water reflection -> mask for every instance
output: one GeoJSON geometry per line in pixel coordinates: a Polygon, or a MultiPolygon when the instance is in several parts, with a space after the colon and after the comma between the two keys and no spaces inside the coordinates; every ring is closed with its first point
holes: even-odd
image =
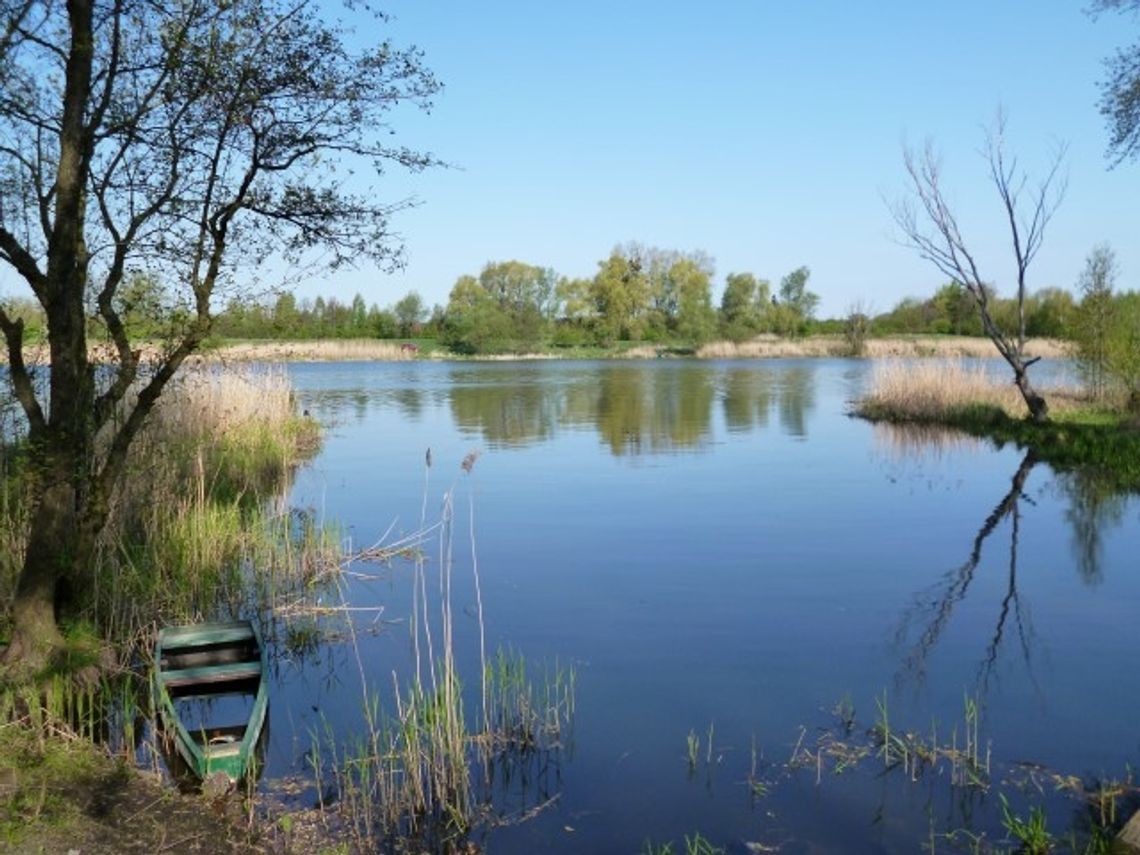
{"type": "MultiPolygon", "coordinates": [[[[971,544],[966,561],[948,573],[937,584],[915,595],[912,604],[904,613],[895,636],[896,643],[905,644],[909,638],[915,638],[903,661],[903,672],[920,683],[925,677],[927,661],[944,633],[958,604],[965,600],[987,543],[1004,522],[1009,521],[1005,582],[989,639],[978,664],[976,678],[978,690],[984,695],[993,676],[1002,648],[1012,634],[1029,679],[1036,685],[1033,669],[1034,630],[1018,589],[1018,565],[1023,503],[1036,504],[1025,492],[1026,479],[1040,462],[1033,450],[1026,453],[1011,478],[1010,487],[984,519],[971,544]]],[[[1064,516],[1071,528],[1071,542],[1077,575],[1083,583],[1092,587],[1104,581],[1102,568],[1105,534],[1122,523],[1129,499],[1113,480],[1094,470],[1085,469],[1055,474],[1054,489],[1070,502],[1064,516]]],[[[895,429],[878,434],[888,442],[893,452],[908,455],[920,453],[924,441],[928,443],[925,450],[939,453],[958,443],[950,433],[938,432],[922,435],[911,428],[895,429]]]]}
{"type": "Polygon", "coordinates": [[[933,587],[915,595],[913,603],[904,615],[896,635],[896,641],[904,642],[915,627],[921,627],[918,637],[904,659],[904,670],[919,682],[925,678],[927,660],[943,634],[957,605],[964,599],[974,579],[986,542],[1006,518],[1010,519],[1008,581],[996,620],[994,630],[978,670],[979,687],[984,690],[993,671],[1012,609],[1023,659],[1031,672],[1031,626],[1023,614],[1017,587],[1017,553],[1020,530],[1020,502],[1031,501],[1024,493],[1025,482],[1038,461],[1034,452],[1027,452],[1013,476],[1010,488],[985,518],[973,540],[968,557],[960,566],[949,572],[933,587]]]}
{"type": "Polygon", "coordinates": [[[1127,503],[1127,497],[1111,485],[1106,478],[1094,471],[1079,470],[1058,474],[1057,487],[1070,503],[1065,516],[1072,529],[1072,550],[1081,579],[1091,587],[1103,582],[1102,565],[1104,535],[1122,523],[1127,503]]]}
{"type": "Polygon", "coordinates": [[[960,450],[975,450],[983,445],[982,440],[965,433],[935,425],[915,424],[895,424],[887,422],[877,422],[872,425],[873,436],[877,446],[895,460],[939,458],[948,453],[960,450]]]}
{"type": "Polygon", "coordinates": [[[559,405],[557,389],[540,383],[528,372],[512,377],[510,382],[479,382],[484,375],[477,375],[469,370],[452,371],[449,402],[452,415],[457,425],[466,431],[478,433],[490,447],[506,447],[523,445],[546,439],[552,435],[558,421],[557,410],[559,405]]]}
{"type": "Polygon", "coordinates": [[[805,365],[777,370],[753,367],[720,368],[702,364],[614,364],[556,374],[528,368],[492,373],[470,369],[455,369],[448,395],[453,418],[463,430],[478,434],[491,447],[519,446],[549,440],[562,428],[592,428],[612,455],[623,456],[707,450],[713,437],[716,404],[719,399],[728,431],[736,433],[767,426],[773,409],[785,433],[800,438],[807,437],[809,416],[815,404],[814,368],[805,365]]]}
{"type": "Polygon", "coordinates": [[[577,400],[589,404],[588,411],[569,414],[577,424],[594,424],[602,443],[616,456],[700,449],[706,446],[711,436],[712,406],[715,395],[714,377],[711,371],[703,368],[662,371],[647,371],[641,366],[622,366],[603,373],[596,398],[577,400]]]}

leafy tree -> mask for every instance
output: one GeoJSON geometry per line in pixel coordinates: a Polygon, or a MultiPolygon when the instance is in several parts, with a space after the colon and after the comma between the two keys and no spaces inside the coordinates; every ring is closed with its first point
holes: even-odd
{"type": "MultiPolygon", "coordinates": [[[[1109,154],[1116,163],[1140,155],[1140,41],[1136,41],[1106,60],[1107,77],[1101,85],[1100,111],[1107,121],[1110,133],[1109,154]]],[[[1140,11],[1140,0],[1096,0],[1091,7],[1094,15],[1104,11],[1140,11]]]]}
{"type": "Polygon", "coordinates": [[[1029,381],[1028,369],[1037,359],[1024,357],[1027,271],[1042,243],[1045,229],[1063,198],[1066,183],[1060,173],[1065,153],[1063,146],[1054,155],[1041,182],[1037,184],[1026,205],[1021,197],[1029,181],[1018,169],[1016,158],[1007,157],[1004,143],[1005,117],[999,110],[995,125],[987,131],[984,156],[1009,229],[1015,264],[1017,288],[1015,333],[995,320],[989,290],[944,194],[939,160],[929,143],[921,156],[909,148],[904,151],[904,162],[912,194],[895,204],[891,211],[906,243],[940,271],[969,292],[977,304],[985,333],[1014,372],[1014,380],[1034,421],[1041,422],[1048,420],[1048,404],[1029,381]]]}
{"type": "Polygon", "coordinates": [[[367,320],[367,306],[362,295],[357,292],[353,298],[351,306],[351,318],[350,322],[352,335],[362,335],[365,329],[367,320]]]}
{"type": "Polygon", "coordinates": [[[781,279],[779,309],[776,314],[778,331],[785,335],[792,335],[802,332],[813,316],[819,301],[819,296],[807,290],[807,284],[810,278],[810,268],[801,266],[781,279]]]}
{"type": "Polygon", "coordinates": [[[563,277],[556,287],[556,300],[560,309],[561,316],[566,320],[574,323],[583,324],[592,321],[595,315],[590,293],[591,283],[590,279],[576,278],[572,279],[563,277]]]}
{"type": "Polygon", "coordinates": [[[722,334],[734,341],[741,341],[755,335],[759,326],[759,314],[757,304],[758,282],[752,273],[729,273],[726,278],[725,287],[721,297],[720,316],[722,334]]]}
{"type": "Polygon", "coordinates": [[[889,312],[877,317],[876,322],[877,328],[882,332],[892,334],[925,332],[927,328],[926,305],[923,301],[915,297],[904,297],[889,312]]]}
{"type": "Polygon", "coordinates": [[[296,335],[300,332],[301,317],[297,306],[296,297],[291,293],[287,292],[280,294],[274,304],[272,325],[275,336],[284,338],[288,338],[296,335]]]}
{"type": "Polygon", "coordinates": [[[649,283],[641,268],[640,260],[629,258],[615,249],[608,259],[599,263],[599,270],[591,284],[591,295],[598,318],[595,327],[599,340],[604,343],[612,343],[620,339],[633,340],[640,338],[643,318],[649,305],[649,283]]]}
{"type": "Polygon", "coordinates": [[[723,334],[732,340],[738,341],[771,329],[772,296],[770,283],[764,279],[759,279],[751,273],[732,273],[727,276],[720,308],[720,320],[723,334]]]}
{"type": "Polygon", "coordinates": [[[369,308],[366,321],[366,334],[372,337],[383,339],[390,339],[397,338],[400,334],[401,327],[396,315],[392,310],[382,309],[374,305],[369,308]]]}
{"type": "Polygon", "coordinates": [[[1128,409],[1134,414],[1140,413],[1140,293],[1130,292],[1116,296],[1114,302],[1106,349],[1106,369],[1110,376],[1121,385],[1127,396],[1128,409]]]}
{"type": "Polygon", "coordinates": [[[591,336],[596,317],[590,293],[591,281],[587,279],[563,277],[556,287],[555,299],[558,306],[558,317],[552,339],[553,344],[560,347],[583,345],[591,336]]]}
{"type": "Polygon", "coordinates": [[[59,641],[54,602],[65,589],[81,594],[93,584],[99,540],[129,448],[167,384],[211,330],[211,305],[236,283],[235,267],[279,252],[296,264],[320,255],[333,265],[364,259],[391,264],[399,260],[388,223],[394,208],[366,186],[354,195],[342,175],[350,166],[397,164],[418,170],[434,163],[430,156],[388,144],[388,111],[405,102],[427,106],[438,85],[417,52],[379,42],[358,51],[340,28],[322,21],[323,6],[312,0],[213,0],[38,3],[17,1],[0,5],[0,257],[44,308],[51,363],[44,383],[33,377],[22,356],[25,324],[0,304],[0,327],[8,347],[9,381],[26,417],[35,492],[26,551],[12,611],[13,629],[5,660],[34,670],[59,641]],[[144,362],[121,312],[122,287],[135,272],[150,272],[190,308],[185,325],[153,361],[144,362]],[[88,356],[87,315],[89,307],[114,353],[110,363],[95,371],[88,356]]]}
{"type": "Polygon", "coordinates": [[[677,296],[676,331],[679,338],[698,346],[710,339],[716,327],[716,315],[712,305],[710,275],[696,262],[688,257],[675,262],[669,271],[668,277],[677,296]]]}
{"type": "Polygon", "coordinates": [[[542,338],[548,319],[552,317],[556,306],[555,291],[557,276],[553,270],[517,261],[508,261],[487,264],[479,275],[479,284],[492,298],[509,319],[513,338],[525,344],[534,344],[542,338]]]}
{"type": "Polygon", "coordinates": [[[952,281],[942,286],[934,295],[931,306],[934,316],[927,326],[928,331],[958,335],[982,335],[982,328],[978,311],[975,301],[968,290],[960,283],[952,281]]]}
{"type": "Polygon", "coordinates": [[[1078,313],[1076,328],[1077,364],[1091,393],[1096,397],[1103,397],[1107,387],[1109,338],[1113,321],[1113,293],[1117,271],[1115,253],[1108,244],[1100,244],[1091,251],[1076,286],[1082,297],[1078,313]]]}
{"type": "Polygon", "coordinates": [[[445,307],[439,304],[434,304],[428,319],[422,331],[422,335],[429,338],[440,339],[443,333],[446,315],[445,307]]]}
{"type": "Polygon", "coordinates": [[[1071,337],[1076,317],[1076,307],[1071,293],[1064,289],[1052,287],[1042,289],[1033,294],[1027,304],[1026,317],[1026,334],[1033,337],[1064,338],[1071,337]]]}
{"type": "Polygon", "coordinates": [[[443,327],[443,342],[456,351],[463,353],[485,353],[501,351],[507,348],[513,336],[513,332],[509,316],[496,299],[473,276],[465,275],[458,279],[450,294],[443,327]]]}
{"type": "Polygon", "coordinates": [[[400,335],[406,337],[413,335],[427,317],[427,310],[422,298],[417,291],[412,290],[394,305],[393,312],[397,321],[400,335]]]}

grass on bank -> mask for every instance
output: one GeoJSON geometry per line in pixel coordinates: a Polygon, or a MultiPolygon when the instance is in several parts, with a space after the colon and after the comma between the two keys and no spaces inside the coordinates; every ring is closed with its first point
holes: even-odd
{"type": "MultiPolygon", "coordinates": [[[[61,852],[252,851],[250,818],[228,803],[205,811],[201,799],[188,799],[168,789],[158,776],[133,768],[148,711],[148,690],[138,660],[145,662],[156,624],[217,616],[266,615],[282,600],[297,601],[340,560],[340,546],[306,514],[287,511],[283,502],[295,467],[320,444],[318,425],[300,415],[284,370],[212,365],[191,370],[169,388],[131,451],[126,476],[114,497],[111,518],[101,540],[93,587],[61,620],[65,644],[46,671],[30,684],[0,684],[0,850],[61,852]]],[[[29,501],[26,465],[17,421],[11,421],[0,454],[0,615],[8,614],[26,543],[29,501]]]]}
{"type": "MultiPolygon", "coordinates": [[[[247,592],[246,575],[273,573],[284,578],[303,564],[300,550],[328,546],[310,531],[300,530],[275,500],[286,494],[293,469],[320,444],[318,428],[314,421],[298,415],[288,379],[282,369],[201,367],[178,379],[167,391],[131,449],[126,472],[113,497],[110,518],[103,533],[92,585],[68,617],[88,620],[109,642],[128,644],[157,620],[173,620],[237,609],[247,592]]],[[[10,441],[0,449],[0,604],[7,615],[25,551],[30,502],[28,474],[20,441],[10,441]]]]}
{"type": "Polygon", "coordinates": [[[200,798],[185,796],[164,785],[158,776],[141,772],[87,740],[61,732],[48,739],[39,739],[35,730],[18,721],[0,725],[0,851],[36,853],[118,853],[144,855],[160,852],[206,852],[253,853],[266,851],[251,836],[246,817],[237,804],[205,805],[200,798]]]}

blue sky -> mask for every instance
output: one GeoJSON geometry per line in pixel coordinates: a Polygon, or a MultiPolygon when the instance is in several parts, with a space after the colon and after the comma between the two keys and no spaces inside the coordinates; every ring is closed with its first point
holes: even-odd
{"type": "Polygon", "coordinates": [[[300,296],[365,294],[367,301],[387,305],[414,287],[430,302],[443,302],[458,275],[478,272],[487,261],[515,258],[573,276],[590,276],[615,244],[632,240],[665,248],[706,251],[717,261],[716,293],[726,273],[747,270],[774,281],[801,264],[809,265],[823,315],[841,314],[857,299],[882,312],[906,295],[929,295],[943,278],[894,239],[886,203],[905,189],[900,148],[932,138],[943,156],[947,187],[969,241],[978,247],[985,274],[1006,294],[1013,283],[1008,238],[981,157],[982,127],[1002,104],[1008,114],[1010,147],[1030,174],[1038,173],[1058,143],[1068,143],[1068,191],[1030,275],[1030,285],[1072,287],[1093,244],[1107,240],[1117,250],[1123,288],[1140,288],[1139,163],[1107,169],[1104,123],[1096,108],[1104,57],[1140,36],[1140,19],[1114,14],[1093,21],[1078,2],[765,2],[502,2],[473,3],[391,0],[388,33],[398,44],[418,44],[445,86],[431,114],[396,113],[397,140],[430,150],[456,167],[410,177],[391,172],[377,187],[388,198],[415,196],[421,205],[399,215],[395,225],[406,241],[408,264],[402,272],[344,271],[300,285],[300,296]]]}

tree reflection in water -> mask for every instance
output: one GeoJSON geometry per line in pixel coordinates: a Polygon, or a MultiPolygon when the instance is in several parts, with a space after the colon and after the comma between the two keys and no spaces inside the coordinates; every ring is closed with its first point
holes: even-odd
{"type": "MultiPolygon", "coordinates": [[[[984,546],[1007,519],[1009,523],[1007,581],[990,637],[977,668],[978,691],[985,694],[995,671],[1001,649],[1013,627],[1016,631],[1017,645],[1030,679],[1035,684],[1032,659],[1034,630],[1018,589],[1018,551],[1021,528],[1022,502],[1034,503],[1025,492],[1025,482],[1040,460],[1031,450],[1025,454],[1011,479],[1009,488],[985,518],[973,539],[967,559],[932,587],[918,593],[904,613],[894,636],[899,647],[918,634],[903,659],[902,672],[920,682],[925,678],[927,660],[946,629],[957,605],[966,597],[982,557],[984,546]]],[[[1066,515],[1072,531],[1072,545],[1077,573],[1084,584],[1097,585],[1102,579],[1101,564],[1104,532],[1122,522],[1128,498],[1113,481],[1090,469],[1055,473],[1055,487],[1070,500],[1066,515]]],[[[877,426],[876,435],[896,456],[907,457],[931,453],[940,454],[951,448],[978,446],[979,439],[938,428],[910,426],[877,426]]]]}
{"type": "Polygon", "coordinates": [[[594,428],[601,442],[615,457],[706,450],[712,442],[714,403],[721,401],[727,429],[733,432],[766,426],[774,409],[785,433],[801,438],[807,436],[807,417],[815,403],[814,368],[800,365],[778,371],[766,368],[721,368],[700,363],[596,365],[585,370],[549,375],[533,367],[496,375],[465,369],[455,371],[448,391],[452,416],[462,429],[478,433],[490,447],[517,446],[540,442],[554,436],[560,428],[594,428]]]}
{"type": "Polygon", "coordinates": [[[1104,534],[1109,529],[1122,524],[1128,498],[1102,474],[1091,470],[1077,470],[1059,474],[1057,480],[1058,489],[1070,500],[1066,515],[1072,529],[1072,548],[1081,579],[1090,586],[1099,585],[1103,578],[1101,567],[1104,534]]]}
{"type": "Polygon", "coordinates": [[[913,604],[905,613],[896,634],[896,642],[903,643],[911,633],[912,627],[922,626],[917,639],[905,657],[903,667],[909,675],[919,681],[925,679],[927,659],[946,628],[957,604],[964,599],[973,580],[986,542],[1006,518],[1010,519],[1009,571],[1007,588],[1000,607],[992,636],[978,669],[979,688],[984,692],[994,669],[1011,611],[1016,624],[1021,653],[1032,678],[1031,655],[1032,628],[1023,612],[1017,589],[1017,549],[1020,530],[1020,502],[1031,501],[1024,493],[1025,482],[1039,460],[1031,450],[1025,455],[1011,480],[1010,488],[984,520],[973,540],[967,559],[932,588],[915,595],[913,604]]]}

